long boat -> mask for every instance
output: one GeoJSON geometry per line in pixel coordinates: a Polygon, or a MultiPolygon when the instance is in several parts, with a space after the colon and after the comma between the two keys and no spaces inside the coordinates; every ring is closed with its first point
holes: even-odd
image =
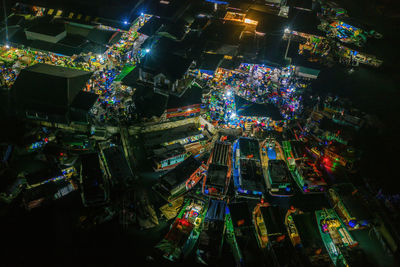
{"type": "Polygon", "coordinates": [[[304,194],[318,194],[325,193],[327,189],[327,184],[324,179],[322,172],[317,168],[317,166],[313,160],[306,158],[308,159],[302,159],[296,160],[296,166],[292,174],[293,177],[300,190],[304,194]]]}
{"type": "Polygon", "coordinates": [[[204,264],[209,265],[213,265],[217,264],[221,256],[222,248],[224,239],[225,229],[225,220],[226,208],[227,206],[225,201],[213,199],[210,200],[205,218],[202,231],[199,237],[198,247],[197,252],[197,257],[198,261],[204,264]]]}
{"type": "Polygon", "coordinates": [[[287,165],[285,161],[285,157],[282,148],[278,142],[273,138],[266,138],[263,142],[261,146],[261,151],[260,151],[263,169],[264,171],[264,178],[269,194],[273,196],[292,196],[294,193],[291,175],[287,165]]]}
{"type": "Polygon", "coordinates": [[[213,197],[221,198],[225,196],[227,192],[230,181],[232,170],[232,159],[231,144],[227,142],[216,142],[209,158],[208,163],[208,173],[203,182],[203,194],[213,197]]]}
{"type": "Polygon", "coordinates": [[[316,226],[315,217],[313,213],[305,213],[298,209],[291,207],[287,212],[285,218],[285,223],[290,240],[293,246],[299,254],[301,262],[306,266],[331,266],[332,263],[323,243],[317,227],[316,226]]]}
{"type": "Polygon", "coordinates": [[[332,261],[335,266],[350,266],[353,260],[350,255],[352,251],[358,244],[353,238],[350,234],[346,227],[339,217],[333,209],[326,209],[322,210],[317,210],[315,213],[319,230],[323,241],[326,248],[332,261]]]}
{"type": "Polygon", "coordinates": [[[233,172],[235,191],[236,196],[255,199],[258,199],[262,197],[264,193],[263,173],[261,159],[260,160],[259,144],[256,139],[242,137],[235,141],[233,148],[233,172]]]}
{"type": "Polygon", "coordinates": [[[172,225],[170,231],[166,235],[155,247],[162,255],[166,259],[174,262],[179,260],[188,256],[193,249],[201,232],[202,224],[207,208],[207,203],[203,200],[194,198],[187,201],[172,225]]]}

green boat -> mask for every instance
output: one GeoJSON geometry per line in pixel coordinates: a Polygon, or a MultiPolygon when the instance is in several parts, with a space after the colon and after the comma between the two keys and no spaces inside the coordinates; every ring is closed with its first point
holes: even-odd
{"type": "Polygon", "coordinates": [[[352,237],[344,224],[333,209],[325,209],[323,210],[319,210],[315,212],[316,217],[321,237],[331,259],[335,266],[350,266],[350,264],[354,259],[351,258],[350,255],[354,247],[356,247],[358,244],[352,237]]]}

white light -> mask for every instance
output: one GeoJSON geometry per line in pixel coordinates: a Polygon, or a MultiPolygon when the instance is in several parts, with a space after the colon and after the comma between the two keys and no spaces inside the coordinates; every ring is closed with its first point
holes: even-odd
{"type": "Polygon", "coordinates": [[[284,32],[285,30],[285,33],[289,33],[290,31],[290,29],[289,28],[285,28],[284,32]]]}
{"type": "Polygon", "coordinates": [[[5,48],[8,49],[11,47],[8,45],[6,45],[5,48]]]}
{"type": "Polygon", "coordinates": [[[227,94],[227,96],[231,96],[231,91],[228,91],[227,94]]]}
{"type": "Polygon", "coordinates": [[[236,116],[235,112],[234,114],[233,112],[230,116],[231,119],[235,118],[236,116]]]}
{"type": "Polygon", "coordinates": [[[150,52],[150,49],[147,48],[146,50],[145,48],[145,52],[148,53],[150,52]]]}
{"type": "Polygon", "coordinates": [[[124,24],[127,25],[129,23],[126,21],[124,21],[124,24]]]}
{"type": "Polygon", "coordinates": [[[141,13],[141,16],[145,15],[143,14],[145,13],[141,13]]]}
{"type": "Polygon", "coordinates": [[[189,112],[193,110],[191,109],[190,107],[187,111],[189,112]]]}

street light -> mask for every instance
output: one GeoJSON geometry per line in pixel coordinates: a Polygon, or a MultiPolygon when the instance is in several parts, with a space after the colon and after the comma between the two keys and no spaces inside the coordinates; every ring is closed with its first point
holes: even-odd
{"type": "Polygon", "coordinates": [[[126,25],[129,23],[125,20],[123,23],[126,25]]]}
{"type": "Polygon", "coordinates": [[[146,51],[144,52],[149,53],[150,51],[150,49],[148,48],[144,50],[146,51]]]}

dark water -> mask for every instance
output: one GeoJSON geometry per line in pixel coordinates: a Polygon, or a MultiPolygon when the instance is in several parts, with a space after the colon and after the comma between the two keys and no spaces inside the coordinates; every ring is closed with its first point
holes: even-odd
{"type": "Polygon", "coordinates": [[[378,187],[390,193],[396,193],[400,191],[398,185],[398,163],[397,156],[400,150],[399,132],[400,128],[400,70],[399,66],[400,58],[399,48],[400,44],[400,18],[394,18],[390,14],[400,14],[400,1],[386,1],[386,8],[378,12],[377,6],[383,5],[378,1],[364,1],[354,0],[352,1],[336,1],[342,6],[348,10],[350,15],[365,24],[383,34],[383,38],[379,40],[370,40],[369,50],[384,60],[382,67],[378,69],[364,67],[360,67],[350,74],[345,68],[338,66],[328,69],[322,70],[318,80],[313,83],[314,92],[347,98],[352,102],[355,107],[369,114],[376,116],[382,124],[362,129],[356,138],[355,145],[362,153],[361,170],[360,175],[376,182],[378,187]]]}

